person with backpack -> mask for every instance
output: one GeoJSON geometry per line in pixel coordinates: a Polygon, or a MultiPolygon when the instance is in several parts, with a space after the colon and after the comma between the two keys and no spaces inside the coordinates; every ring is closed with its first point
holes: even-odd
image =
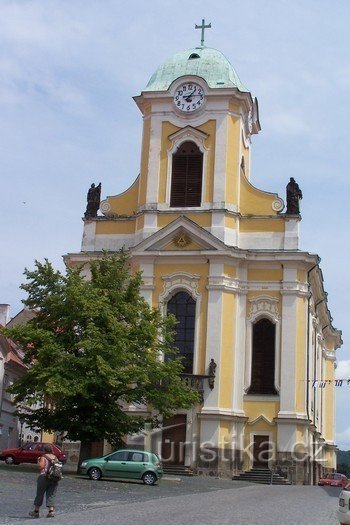
{"type": "Polygon", "coordinates": [[[47,517],[52,519],[55,515],[55,499],[59,482],[62,477],[62,466],[57,457],[53,454],[51,445],[47,444],[43,446],[44,454],[38,460],[38,465],[40,472],[37,481],[37,490],[34,502],[34,510],[29,513],[30,516],[34,518],[39,518],[40,508],[43,503],[44,495],[46,496],[46,505],[48,508],[48,512],[47,517]]]}

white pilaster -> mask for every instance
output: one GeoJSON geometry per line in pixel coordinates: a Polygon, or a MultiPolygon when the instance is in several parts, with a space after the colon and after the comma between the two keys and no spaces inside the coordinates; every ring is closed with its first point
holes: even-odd
{"type": "Polygon", "coordinates": [[[140,293],[149,304],[152,307],[152,296],[154,288],[154,265],[153,261],[148,263],[144,263],[140,264],[140,270],[142,273],[142,283],[140,287],[140,293]]]}
{"type": "Polygon", "coordinates": [[[152,116],[151,120],[150,139],[147,180],[146,201],[147,204],[158,202],[159,168],[161,144],[162,122],[161,118],[159,117],[152,116]]]}
{"type": "MultiPolygon", "coordinates": [[[[244,415],[243,405],[244,383],[245,361],[245,351],[246,347],[245,343],[246,335],[246,304],[247,300],[246,293],[240,293],[236,295],[237,306],[236,309],[236,331],[234,356],[235,362],[233,384],[233,395],[232,406],[234,413],[244,415]]],[[[247,268],[239,268],[239,278],[242,282],[247,280],[247,268]]]]}
{"type": "Polygon", "coordinates": [[[218,204],[225,201],[225,191],[226,169],[226,159],[227,137],[227,119],[226,114],[222,116],[218,116],[216,123],[217,127],[216,132],[216,137],[214,177],[214,183],[213,202],[218,204]]]}
{"type": "Polygon", "coordinates": [[[225,212],[223,211],[218,211],[220,212],[214,211],[216,212],[212,212],[212,220],[211,233],[219,239],[224,242],[225,242],[225,212]]]}
{"type": "MultiPolygon", "coordinates": [[[[281,375],[280,398],[280,408],[279,417],[294,417],[296,410],[296,345],[297,323],[297,296],[295,292],[281,291],[282,297],[282,319],[281,342],[281,375]]],[[[288,282],[297,281],[297,269],[285,267],[283,274],[283,280],[288,282]]]]}
{"type": "MultiPolygon", "coordinates": [[[[206,371],[208,370],[210,361],[213,358],[217,365],[215,383],[213,391],[208,389],[208,393],[206,396],[203,411],[215,409],[219,410],[220,365],[222,338],[222,329],[223,307],[222,290],[208,288],[208,308],[207,329],[206,352],[206,371]]],[[[210,277],[221,277],[223,274],[223,263],[211,262],[210,265],[210,277]]]]}
{"type": "Polygon", "coordinates": [[[82,240],[81,251],[94,251],[95,249],[96,226],[96,221],[88,221],[88,220],[84,222],[84,227],[82,240]]]}
{"type": "Polygon", "coordinates": [[[287,219],[285,222],[284,246],[284,249],[291,249],[296,250],[299,246],[299,219],[287,219]]]}

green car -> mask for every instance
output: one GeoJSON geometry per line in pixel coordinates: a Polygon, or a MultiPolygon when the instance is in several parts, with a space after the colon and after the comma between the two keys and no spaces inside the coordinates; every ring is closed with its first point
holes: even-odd
{"type": "Polygon", "coordinates": [[[155,453],[138,450],[132,450],[122,449],[99,458],[94,458],[83,461],[80,467],[80,474],[87,475],[93,480],[98,480],[104,477],[112,477],[134,479],[142,480],[147,485],[152,485],[158,481],[163,475],[162,465],[159,456],[155,453]]]}

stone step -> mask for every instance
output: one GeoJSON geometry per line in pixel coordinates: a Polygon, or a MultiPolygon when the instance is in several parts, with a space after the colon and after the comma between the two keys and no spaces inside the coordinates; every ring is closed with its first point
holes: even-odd
{"type": "Polygon", "coordinates": [[[194,474],[191,468],[189,467],[184,466],[180,465],[171,465],[163,464],[163,470],[164,474],[168,475],[187,476],[193,476],[194,474]]]}
{"type": "Polygon", "coordinates": [[[265,484],[282,485],[290,485],[290,482],[278,474],[274,473],[272,475],[270,470],[264,469],[260,469],[254,468],[252,470],[240,473],[241,474],[233,476],[233,480],[237,480],[255,483],[265,484]]]}

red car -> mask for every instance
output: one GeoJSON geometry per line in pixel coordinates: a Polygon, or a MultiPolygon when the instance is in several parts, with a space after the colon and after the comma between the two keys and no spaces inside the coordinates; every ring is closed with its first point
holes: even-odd
{"type": "Polygon", "coordinates": [[[318,483],[319,486],[325,486],[323,485],[331,486],[340,487],[344,488],[349,482],[348,478],[344,475],[339,473],[330,473],[325,475],[325,477],[320,479],[318,483]]]}
{"type": "MultiPolygon", "coordinates": [[[[0,459],[4,460],[8,464],[31,463],[36,463],[39,457],[45,454],[44,449],[44,445],[49,443],[35,442],[37,443],[27,443],[20,447],[16,448],[6,449],[1,452],[0,459]]],[[[60,461],[64,464],[67,460],[67,456],[65,452],[61,450],[61,448],[54,444],[50,443],[53,452],[60,461]]]]}

